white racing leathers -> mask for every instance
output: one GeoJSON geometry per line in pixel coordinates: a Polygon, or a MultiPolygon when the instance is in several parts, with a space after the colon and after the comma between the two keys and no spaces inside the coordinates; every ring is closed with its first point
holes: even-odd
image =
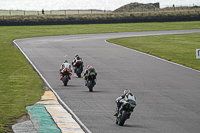
{"type": "Polygon", "coordinates": [[[71,72],[71,65],[68,63],[62,63],[60,68],[60,72],[63,73],[66,68],[71,72]]]}
{"type": "MultiPolygon", "coordinates": [[[[121,96],[116,99],[116,103],[120,103],[123,102],[120,100],[122,100],[126,101],[131,100],[135,102],[135,107],[137,104],[136,99],[134,95],[131,93],[127,93],[129,94],[125,94],[121,96]]],[[[119,108],[119,104],[118,105],[119,108]]]]}

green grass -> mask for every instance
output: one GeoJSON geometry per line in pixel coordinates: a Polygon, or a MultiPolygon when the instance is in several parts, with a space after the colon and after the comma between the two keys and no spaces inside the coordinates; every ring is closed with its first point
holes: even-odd
{"type": "MultiPolygon", "coordinates": [[[[200,29],[200,21],[192,22],[182,22],[160,23],[139,23],[117,24],[108,24],[74,25],[70,25],[36,26],[0,26],[0,78],[0,128],[0,132],[7,132],[9,127],[13,124],[16,123],[15,119],[27,113],[25,107],[36,103],[44,92],[42,88],[44,85],[42,81],[35,71],[32,68],[32,67],[17,48],[14,47],[12,41],[15,39],[44,36],[66,35],[73,34],[84,34],[97,33],[120,32],[143,31],[165,30],[169,30],[192,29],[200,29]]],[[[185,44],[196,45],[199,40],[199,34],[191,34],[192,37],[196,35],[196,39],[185,40],[181,41],[179,39],[173,39],[173,44],[171,47],[171,52],[174,48],[179,47],[177,44],[181,45],[185,44]]],[[[185,38],[181,35],[178,35],[177,34],[177,38],[185,38]]],[[[155,38],[148,38],[157,41],[156,37],[155,35],[155,38]]],[[[162,40],[166,40],[164,35],[162,40]]],[[[170,57],[173,62],[174,58],[170,57]]],[[[140,37],[138,39],[142,41],[140,37]]],[[[149,39],[148,42],[152,42],[149,39]]],[[[189,64],[193,64],[190,61],[189,64]]],[[[172,35],[175,37],[176,35],[172,35]]],[[[123,41],[127,42],[126,40],[123,41]]],[[[159,44],[159,42],[156,43],[159,44]]]]}
{"type": "Polygon", "coordinates": [[[136,37],[124,38],[112,39],[108,40],[109,42],[117,44],[146,53],[165,59],[174,62],[190,67],[194,69],[200,70],[200,59],[196,59],[196,49],[200,49],[200,33],[191,33],[193,34],[189,34],[169,35],[150,36],[144,37],[136,37]]]}

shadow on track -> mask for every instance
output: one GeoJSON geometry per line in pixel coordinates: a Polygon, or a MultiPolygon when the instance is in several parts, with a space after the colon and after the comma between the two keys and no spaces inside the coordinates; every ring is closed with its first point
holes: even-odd
{"type": "Polygon", "coordinates": [[[138,125],[132,125],[126,124],[122,127],[127,127],[140,128],[144,128],[144,126],[138,125]]]}

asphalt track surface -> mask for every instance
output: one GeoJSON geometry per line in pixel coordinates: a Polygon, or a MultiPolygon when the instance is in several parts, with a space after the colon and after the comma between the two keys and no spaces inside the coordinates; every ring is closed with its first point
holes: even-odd
{"type": "Polygon", "coordinates": [[[133,32],[117,33],[74,35],[30,38],[24,39],[19,39],[15,41],[48,82],[53,89],[65,103],[76,115],[80,120],[91,132],[96,133],[153,133],[196,133],[200,131],[200,72],[171,62],[160,59],[156,57],[120,46],[106,42],[106,39],[123,37],[155,35],[170,34],[193,33],[200,32],[200,28],[199,30],[186,30],[164,31],[133,32]],[[59,79],[59,69],[62,62],[66,59],[71,62],[75,54],[79,54],[83,59],[85,67],[88,65],[93,65],[96,69],[98,74],[97,79],[97,84],[94,88],[94,92],[89,92],[85,86],[82,78],[78,78],[74,73],[71,81],[69,81],[68,86],[63,86],[63,83],[59,79]],[[118,96],[122,94],[124,89],[130,89],[134,94],[136,96],[138,105],[135,109],[131,116],[131,119],[128,119],[123,127],[119,126],[115,124],[115,118],[113,115],[116,107],[115,100],[118,96]]]}

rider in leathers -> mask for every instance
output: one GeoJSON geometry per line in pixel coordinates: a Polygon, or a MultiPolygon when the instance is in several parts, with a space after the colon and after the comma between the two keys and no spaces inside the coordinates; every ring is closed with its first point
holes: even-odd
{"type": "MultiPolygon", "coordinates": [[[[117,106],[116,110],[116,114],[115,112],[114,116],[117,116],[119,112],[119,109],[122,103],[120,100],[124,99],[125,101],[129,100],[133,100],[135,103],[135,107],[133,109],[135,108],[137,104],[136,99],[136,97],[129,91],[131,90],[126,90],[128,89],[124,90],[124,94],[116,99],[117,106]],[[131,96],[131,99],[128,98],[130,98],[131,96]],[[130,94],[130,97],[129,96],[130,94]]],[[[129,118],[130,118],[130,114],[134,111],[132,110],[128,117],[129,118]]]]}
{"type": "Polygon", "coordinates": [[[60,70],[60,80],[62,80],[63,76],[63,72],[65,69],[66,67],[69,71],[69,79],[71,79],[71,70],[72,72],[71,67],[70,62],[69,64],[67,60],[65,60],[61,65],[59,72],[60,70]]]}
{"type": "MultiPolygon", "coordinates": [[[[76,65],[77,61],[81,61],[82,62],[81,66],[82,64],[83,66],[82,58],[80,58],[78,54],[75,54],[75,56],[72,62],[72,66],[74,67],[74,72],[76,72],[76,68],[77,70],[76,65]]],[[[82,69],[81,71],[83,71],[82,69]]],[[[83,70],[83,67],[82,68],[83,70]]]]}
{"type": "MultiPolygon", "coordinates": [[[[88,65],[83,75],[83,77],[85,81],[85,87],[87,84],[87,79],[90,73],[90,72],[94,72],[95,74],[95,79],[97,75],[97,73],[94,67],[93,67],[89,65],[88,65]]],[[[96,83],[96,79],[95,80],[96,83]]]]}
{"type": "Polygon", "coordinates": [[[75,54],[75,56],[72,62],[72,65],[76,64],[76,61],[80,59],[78,58],[80,58],[78,54],[75,54]]]}

